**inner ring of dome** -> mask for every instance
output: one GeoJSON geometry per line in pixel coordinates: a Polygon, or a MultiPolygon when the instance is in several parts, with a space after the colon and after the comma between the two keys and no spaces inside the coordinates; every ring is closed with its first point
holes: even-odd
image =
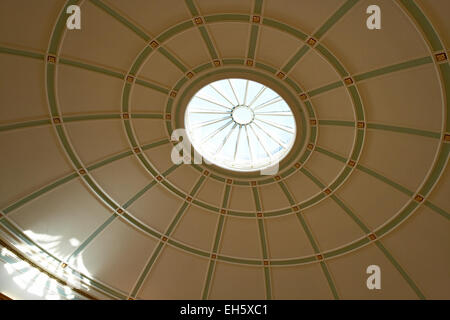
{"type": "Polygon", "coordinates": [[[254,121],[254,113],[252,109],[247,106],[243,105],[239,105],[241,106],[236,106],[232,111],[232,117],[235,122],[240,125],[247,125],[254,121]]]}
{"type": "Polygon", "coordinates": [[[296,135],[296,122],[291,109],[284,99],[276,92],[270,88],[258,82],[246,79],[236,78],[231,78],[212,82],[204,86],[193,96],[188,104],[185,115],[185,123],[188,138],[198,153],[207,161],[223,168],[236,171],[256,171],[275,165],[288,154],[294,143],[296,135]]]}

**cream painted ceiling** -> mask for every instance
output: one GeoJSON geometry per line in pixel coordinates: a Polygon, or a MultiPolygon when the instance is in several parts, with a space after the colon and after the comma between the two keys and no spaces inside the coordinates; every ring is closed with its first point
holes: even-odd
{"type": "Polygon", "coordinates": [[[447,58],[450,45],[450,1],[440,0],[163,0],[98,0],[62,1],[0,0],[0,148],[0,225],[2,238],[32,261],[38,257],[58,264],[57,270],[46,269],[55,276],[67,263],[66,272],[77,271],[93,297],[119,299],[385,299],[450,298],[450,213],[449,126],[450,68],[447,58]],[[174,165],[170,160],[172,130],[181,127],[186,101],[202,83],[238,75],[263,82],[280,91],[295,110],[300,127],[296,145],[274,176],[240,174],[204,165],[174,165]],[[65,30],[65,6],[77,3],[81,8],[81,30],[65,30]],[[367,6],[377,3],[382,11],[382,30],[369,31],[365,26],[367,6]],[[366,289],[366,267],[378,264],[382,273],[382,290],[366,289]]]}

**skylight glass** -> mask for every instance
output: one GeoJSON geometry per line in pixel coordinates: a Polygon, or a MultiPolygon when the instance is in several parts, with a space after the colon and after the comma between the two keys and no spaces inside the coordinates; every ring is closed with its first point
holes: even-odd
{"type": "Polygon", "coordinates": [[[187,134],[193,146],[202,157],[218,166],[235,171],[251,171],[260,170],[274,165],[287,155],[294,143],[296,132],[295,120],[291,109],[281,96],[267,86],[251,80],[234,78],[215,81],[205,86],[196,93],[188,104],[185,116],[187,134]]]}

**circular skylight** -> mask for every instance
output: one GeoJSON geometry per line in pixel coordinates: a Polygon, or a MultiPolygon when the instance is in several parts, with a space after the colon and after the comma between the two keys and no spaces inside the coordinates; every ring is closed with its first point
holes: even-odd
{"type": "Polygon", "coordinates": [[[287,155],[295,140],[296,130],[295,120],[291,109],[281,96],[268,87],[260,83],[245,79],[225,79],[210,83],[198,91],[189,102],[185,116],[187,134],[193,146],[204,159],[220,167],[237,171],[249,171],[260,170],[274,165],[287,155]]]}

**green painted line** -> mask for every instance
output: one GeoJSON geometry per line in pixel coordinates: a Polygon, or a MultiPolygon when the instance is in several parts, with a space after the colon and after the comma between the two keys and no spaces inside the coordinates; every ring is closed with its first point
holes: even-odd
{"type": "Polygon", "coordinates": [[[113,221],[114,221],[117,216],[116,214],[113,214],[88,237],[81,245],[79,245],[77,249],[71,254],[67,260],[70,261],[71,258],[74,257],[78,256],[95,237],[102,231],[113,221]]]}
{"type": "Polygon", "coordinates": [[[264,224],[263,219],[257,219],[258,226],[260,237],[261,246],[263,255],[263,259],[266,260],[268,259],[267,246],[266,241],[264,224]]]}
{"type": "Polygon", "coordinates": [[[319,88],[309,91],[308,94],[310,97],[314,97],[315,96],[332,90],[343,86],[343,82],[339,80],[340,81],[337,81],[319,88]]]}
{"type": "Polygon", "coordinates": [[[362,102],[358,91],[356,87],[357,86],[351,86],[347,89],[349,90],[353,100],[355,108],[357,121],[364,121],[364,115],[362,102]]]}
{"type": "Polygon", "coordinates": [[[439,64],[439,69],[442,75],[443,81],[446,105],[446,116],[447,114],[445,127],[447,132],[450,132],[450,67],[449,63],[442,63],[444,64],[439,64]]]}
{"type": "Polygon", "coordinates": [[[192,16],[199,16],[199,13],[195,5],[193,0],[185,0],[185,2],[192,16]]]}
{"type": "Polygon", "coordinates": [[[205,27],[204,26],[200,26],[198,29],[206,45],[210,55],[213,60],[218,59],[218,56],[211,39],[205,27]]]}
{"type": "Polygon", "coordinates": [[[291,206],[295,205],[295,201],[292,196],[284,182],[280,181],[278,184],[282,190],[284,194],[288,200],[291,206]]]}
{"type": "Polygon", "coordinates": [[[77,61],[64,58],[60,58],[58,63],[62,64],[87,70],[95,72],[114,77],[120,79],[124,79],[125,75],[122,73],[114,71],[101,67],[77,61]]]}
{"type": "Polygon", "coordinates": [[[161,34],[157,39],[158,42],[161,43],[166,41],[170,38],[194,26],[194,23],[190,20],[183,22],[172,27],[166,31],[161,34]]]}
{"type": "Polygon", "coordinates": [[[319,39],[334,25],[359,1],[360,0],[348,0],[324,23],[314,35],[315,39],[319,39]]]}
{"type": "Polygon", "coordinates": [[[336,126],[342,126],[351,127],[355,127],[355,122],[353,121],[335,120],[319,120],[319,125],[336,126]]]}
{"type": "Polygon", "coordinates": [[[256,14],[261,14],[262,12],[263,0],[255,0],[254,5],[253,13],[254,12],[256,14]]]}
{"type": "Polygon", "coordinates": [[[42,188],[41,188],[27,196],[19,200],[6,208],[2,210],[5,215],[11,212],[42,195],[54,189],[59,186],[64,184],[78,177],[78,173],[73,173],[69,175],[57,180],[54,182],[42,188]]]}
{"type": "Polygon", "coordinates": [[[223,208],[227,208],[228,206],[229,198],[231,191],[231,186],[227,184],[225,187],[224,195],[223,197],[222,206],[223,208]]]}
{"type": "Polygon", "coordinates": [[[271,266],[279,266],[292,265],[303,264],[311,262],[316,261],[316,257],[314,256],[310,256],[312,257],[300,258],[295,259],[275,260],[271,260],[270,263],[271,266]]]}
{"type": "Polygon", "coordinates": [[[325,197],[325,195],[324,193],[320,193],[318,194],[309,200],[308,200],[303,203],[302,203],[299,205],[300,209],[304,209],[308,207],[313,205],[325,197]]]}
{"type": "Polygon", "coordinates": [[[352,169],[350,167],[346,166],[342,172],[334,182],[330,185],[330,189],[332,190],[336,190],[344,181],[350,174],[352,171],[352,169]]]}
{"type": "Polygon", "coordinates": [[[450,220],[450,214],[442,209],[438,207],[429,201],[427,201],[425,202],[425,206],[426,206],[442,216],[447,219],[450,220]]]}
{"type": "MultiPolygon", "coordinates": [[[[131,84],[127,82],[124,87],[123,91],[122,100],[122,112],[127,113],[128,113],[129,109],[129,103],[131,87],[131,84]]],[[[126,120],[125,122],[127,122],[126,120]]]]}
{"type": "Polygon", "coordinates": [[[177,58],[163,47],[159,47],[158,50],[163,56],[164,56],[171,62],[179,69],[184,73],[186,73],[188,70],[177,58]]]}
{"type": "Polygon", "coordinates": [[[95,183],[88,175],[84,175],[83,178],[97,195],[99,197],[109,206],[115,211],[118,207],[118,205],[105,194],[95,183]]]}
{"type": "Polygon", "coordinates": [[[325,187],[325,185],[319,180],[314,176],[304,167],[303,166],[300,170],[300,171],[314,182],[320,189],[324,189],[325,187]]]}
{"type": "Polygon", "coordinates": [[[374,233],[379,237],[390,231],[401,222],[407,218],[418,206],[418,202],[411,201],[401,212],[386,224],[374,233]]]}
{"type": "Polygon", "coordinates": [[[0,132],[13,130],[18,129],[27,128],[45,125],[48,125],[52,123],[51,120],[47,119],[42,119],[44,120],[35,120],[24,122],[10,124],[0,125],[0,132]]]}
{"type": "Polygon", "coordinates": [[[432,138],[436,139],[440,139],[441,135],[440,132],[435,132],[417,129],[388,125],[372,123],[368,123],[366,128],[373,129],[382,130],[395,132],[409,134],[415,135],[432,138]]]}
{"type": "Polygon", "coordinates": [[[254,59],[255,55],[256,46],[257,38],[258,38],[259,26],[255,24],[254,23],[251,27],[250,38],[248,51],[247,56],[247,58],[252,59],[254,59]]]}
{"type": "Polygon", "coordinates": [[[16,49],[0,46],[0,53],[9,54],[20,56],[37,59],[42,60],[46,59],[44,54],[28,51],[16,49]]]}
{"type": "Polygon", "coordinates": [[[118,13],[108,6],[103,2],[99,0],[89,0],[98,7],[106,12],[132,31],[141,38],[146,41],[150,41],[150,37],[142,30],[133,24],[118,13]]]}
{"type": "Polygon", "coordinates": [[[281,22],[273,20],[268,18],[264,18],[262,23],[264,25],[272,27],[288,33],[295,37],[300,39],[304,41],[307,39],[307,35],[304,33],[281,22]]]}
{"type": "Polygon", "coordinates": [[[305,101],[304,103],[307,108],[308,114],[310,118],[315,118],[315,115],[314,110],[310,101],[305,101]]]}
{"type": "Polygon", "coordinates": [[[135,227],[140,229],[143,230],[143,231],[156,239],[161,239],[162,237],[162,235],[158,232],[141,223],[127,213],[126,212],[122,214],[122,217],[125,219],[135,227]]]}
{"type": "Polygon", "coordinates": [[[130,71],[129,74],[135,76],[140,66],[142,65],[149,55],[153,50],[150,46],[146,46],[141,52],[135,62],[134,62],[130,71]]]}
{"type": "MultiPolygon", "coordinates": [[[[168,181],[163,180],[161,183],[171,191],[180,197],[180,198],[185,199],[186,197],[186,195],[181,191],[177,188],[167,182],[168,181]]],[[[196,200],[192,201],[195,203],[196,200]]]]}
{"type": "Polygon", "coordinates": [[[217,228],[214,242],[213,247],[213,253],[217,253],[218,252],[218,248],[220,241],[223,229],[225,217],[224,215],[221,215],[220,214],[217,228]]]}
{"type": "Polygon", "coordinates": [[[206,300],[208,297],[210,287],[212,278],[213,272],[215,265],[215,260],[213,260],[211,259],[209,263],[206,279],[204,287],[202,293],[202,300],[206,300]]]}
{"type": "Polygon", "coordinates": [[[324,149],[318,146],[316,146],[315,150],[330,157],[343,163],[345,163],[347,162],[347,158],[341,156],[337,154],[324,149]]]}
{"type": "Polygon", "coordinates": [[[351,209],[346,206],[341,199],[339,199],[336,195],[332,194],[331,197],[347,214],[365,233],[369,234],[371,232],[370,231],[365,225],[351,210],[351,209]]]}
{"type": "Polygon", "coordinates": [[[131,144],[132,144],[133,148],[139,147],[135,139],[133,134],[131,125],[129,120],[124,120],[123,122],[124,124],[128,139],[129,139],[131,144]]]}
{"type": "Polygon", "coordinates": [[[282,71],[286,73],[290,71],[299,60],[309,51],[310,47],[306,45],[303,45],[294,55],[282,69],[282,71]]]}
{"type": "Polygon", "coordinates": [[[225,261],[233,263],[238,263],[250,265],[262,265],[262,263],[260,260],[256,260],[246,259],[236,258],[219,255],[217,257],[218,260],[225,261]]]}
{"type": "Polygon", "coordinates": [[[119,114],[93,114],[91,115],[69,116],[64,116],[63,119],[64,122],[85,121],[88,120],[102,120],[117,119],[121,119],[121,115],[119,114]]]}
{"type": "Polygon", "coordinates": [[[226,65],[243,65],[245,62],[245,60],[243,59],[223,59],[223,64],[226,65]]]}
{"type": "Polygon", "coordinates": [[[154,263],[162,248],[164,244],[161,241],[153,252],[149,260],[139,278],[136,284],[131,293],[131,297],[135,298],[144,281],[147,276],[147,275],[154,263]]]}
{"type": "Polygon", "coordinates": [[[319,44],[315,47],[317,51],[318,51],[326,58],[333,67],[337,70],[341,77],[345,77],[348,76],[348,73],[342,65],[334,55],[325,47],[321,44],[319,44]]]}
{"type": "Polygon", "coordinates": [[[210,256],[209,252],[207,252],[189,247],[179,242],[172,239],[169,239],[168,242],[174,246],[184,250],[185,251],[201,256],[209,258],[210,256]]]}
{"type": "Polygon", "coordinates": [[[430,175],[424,184],[419,192],[420,194],[424,196],[428,194],[432,189],[435,184],[439,179],[442,173],[446,166],[450,151],[450,144],[443,144],[437,160],[434,166],[430,175]]]}
{"type": "Polygon", "coordinates": [[[325,276],[331,291],[335,300],[339,300],[339,297],[337,291],[330,273],[325,263],[326,262],[321,261],[320,264],[320,265],[325,276]]]}
{"type": "Polygon", "coordinates": [[[88,171],[91,171],[106,165],[113,162],[132,155],[134,153],[131,151],[126,151],[116,155],[112,156],[101,161],[95,163],[88,167],[87,168],[88,171]]]}
{"type": "Polygon", "coordinates": [[[207,63],[206,63],[197,67],[194,69],[192,70],[196,73],[199,73],[208,69],[212,68],[213,64],[209,62],[207,63]]]}
{"type": "Polygon", "coordinates": [[[136,119],[163,119],[163,115],[159,113],[133,113],[132,115],[131,113],[131,118],[136,119]]]}
{"type": "Polygon", "coordinates": [[[422,292],[420,290],[414,282],[408,275],[400,265],[394,258],[381,243],[380,241],[374,242],[377,246],[394,266],[399,272],[406,281],[415,292],[417,296],[421,299],[426,299],[422,292]]]}
{"type": "Polygon", "coordinates": [[[72,149],[68,141],[62,126],[58,125],[55,127],[61,142],[69,157],[77,169],[81,169],[83,167],[82,166],[72,149]]]}
{"type": "Polygon", "coordinates": [[[242,22],[249,22],[250,18],[250,16],[249,15],[241,14],[213,14],[215,15],[204,16],[206,23],[223,22],[229,21],[242,22]]]}
{"type": "Polygon", "coordinates": [[[315,253],[319,253],[319,249],[310,230],[309,229],[304,218],[300,212],[297,212],[296,215],[299,221],[302,226],[304,231],[307,236],[312,247],[315,253]]]}
{"type": "Polygon", "coordinates": [[[370,241],[367,237],[365,237],[355,242],[338,249],[323,253],[324,258],[329,258],[346,253],[352,250],[354,250],[366,244],[370,241]]]}
{"type": "Polygon", "coordinates": [[[184,77],[180,79],[176,84],[174,88],[174,90],[179,91],[184,84],[188,81],[188,78],[184,77]]]}
{"type": "Polygon", "coordinates": [[[357,160],[359,156],[361,153],[362,147],[364,140],[365,133],[364,130],[357,130],[356,135],[356,140],[355,145],[350,159],[357,160]]]}
{"type": "Polygon", "coordinates": [[[160,86],[145,80],[140,79],[136,79],[135,82],[135,83],[155,90],[160,92],[164,94],[168,94],[170,90],[166,88],[160,86]]]}
{"type": "Polygon", "coordinates": [[[179,167],[181,166],[177,164],[175,164],[173,165],[164,172],[162,174],[163,177],[166,177],[175,170],[179,167]]]}
{"type": "Polygon", "coordinates": [[[252,187],[252,191],[255,204],[255,207],[257,211],[262,211],[261,204],[259,197],[259,193],[257,187],[252,187]]]}
{"type": "Polygon", "coordinates": [[[47,75],[46,79],[47,89],[47,96],[49,101],[49,105],[52,117],[58,117],[59,113],[56,106],[55,91],[55,65],[48,62],[47,67],[47,75]]]}
{"type": "Polygon", "coordinates": [[[156,185],[156,181],[154,180],[153,180],[142,189],[135,195],[130,199],[123,205],[121,206],[125,209],[127,209],[129,207],[155,185],[156,185]]]}
{"type": "Polygon", "coordinates": [[[165,234],[168,238],[170,236],[178,222],[181,218],[182,216],[185,212],[189,205],[187,202],[184,202],[173,219],[172,219],[171,223],[168,228],[165,234]]]}
{"type": "Polygon", "coordinates": [[[286,77],[284,80],[288,85],[294,89],[297,94],[299,94],[303,93],[303,91],[297,83],[289,77],[286,77]]]}
{"type": "Polygon", "coordinates": [[[162,140],[155,142],[144,145],[140,148],[143,150],[146,150],[163,145],[164,145],[170,142],[169,141],[168,139],[162,139],[162,140]]]}
{"type": "Polygon", "coordinates": [[[443,46],[436,31],[434,29],[432,25],[428,20],[420,8],[416,4],[413,0],[400,0],[401,3],[406,7],[409,12],[417,22],[425,34],[434,52],[435,51],[443,50],[443,46]]]}
{"type": "Polygon", "coordinates": [[[191,196],[194,196],[200,188],[203,183],[204,181],[205,183],[206,178],[205,176],[201,176],[200,178],[192,189],[190,193],[191,196]]]}
{"type": "Polygon", "coordinates": [[[414,193],[410,190],[393,181],[378,173],[362,165],[358,164],[357,169],[368,174],[373,177],[387,184],[401,192],[411,197],[414,193]]]}
{"type": "Polygon", "coordinates": [[[255,65],[257,68],[267,71],[272,74],[275,74],[277,71],[277,69],[270,66],[266,64],[260,62],[256,62],[255,65]]]}
{"type": "Polygon", "coordinates": [[[244,217],[255,217],[256,215],[256,213],[254,212],[245,212],[233,210],[229,210],[228,209],[227,214],[231,216],[244,217]]]}
{"type": "Polygon", "coordinates": [[[392,65],[381,68],[353,76],[353,78],[356,82],[361,81],[375,77],[399,71],[408,69],[426,64],[432,63],[433,61],[432,57],[426,56],[428,57],[424,57],[392,65]]]}
{"type": "Polygon", "coordinates": [[[272,292],[271,285],[271,281],[270,270],[268,267],[264,267],[265,286],[266,290],[266,300],[270,300],[272,299],[272,295],[271,290],[272,292]]]}
{"type": "Polygon", "coordinates": [[[193,203],[206,209],[214,212],[218,212],[220,211],[219,208],[209,205],[203,202],[198,200],[194,200],[193,203]]]}

